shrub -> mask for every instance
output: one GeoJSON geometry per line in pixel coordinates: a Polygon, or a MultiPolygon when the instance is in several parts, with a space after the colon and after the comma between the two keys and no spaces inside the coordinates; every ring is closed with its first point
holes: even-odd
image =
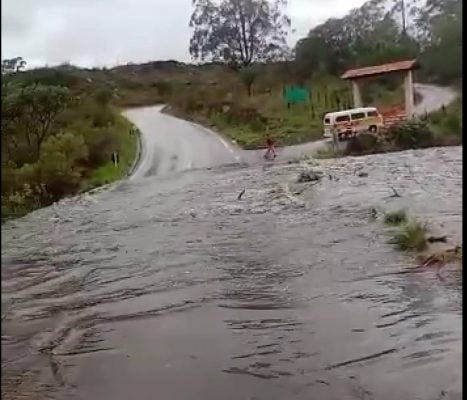
{"type": "Polygon", "coordinates": [[[76,193],[80,188],[81,171],[78,164],[87,158],[87,148],[83,137],[68,133],[64,133],[48,139],[44,144],[42,153],[38,163],[41,184],[43,185],[50,201],[56,201],[65,196],[76,193]]]}
{"type": "Polygon", "coordinates": [[[443,117],[442,111],[438,111],[440,110],[433,112],[430,114],[428,114],[428,121],[433,124],[439,124],[441,121],[443,117]]]}
{"type": "Polygon", "coordinates": [[[2,220],[12,217],[19,217],[24,215],[31,210],[48,203],[44,203],[44,187],[40,184],[38,163],[33,164],[26,164],[19,168],[6,168],[2,168],[2,179],[4,178],[4,174],[8,174],[9,178],[14,179],[14,183],[6,187],[2,187],[2,220]]]}
{"type": "Polygon", "coordinates": [[[73,124],[73,120],[78,121],[83,120],[93,127],[106,127],[114,124],[116,119],[114,110],[109,106],[100,104],[93,98],[89,98],[80,102],[79,106],[71,110],[65,114],[62,120],[62,126],[69,126],[73,124]]]}
{"type": "Polygon", "coordinates": [[[25,85],[29,85],[33,84],[38,83],[45,85],[60,86],[71,88],[76,87],[80,83],[80,79],[75,71],[69,71],[57,69],[45,68],[39,68],[26,71],[18,77],[18,80],[22,81],[25,85]]]}
{"type": "Polygon", "coordinates": [[[6,220],[10,218],[17,218],[25,215],[33,209],[39,208],[43,205],[38,195],[32,196],[30,194],[31,190],[29,186],[25,184],[22,191],[14,192],[6,195],[2,195],[2,221],[6,220]]]}
{"type": "Polygon", "coordinates": [[[109,105],[114,96],[114,95],[113,91],[109,88],[101,88],[95,93],[94,97],[97,104],[102,107],[105,107],[109,105]]]}
{"type": "Polygon", "coordinates": [[[42,160],[47,157],[53,157],[56,153],[61,153],[66,156],[68,162],[73,165],[78,161],[86,159],[87,155],[87,150],[85,142],[82,136],[67,132],[65,133],[61,133],[53,137],[48,138],[44,143],[40,160],[42,160]]]}
{"type": "Polygon", "coordinates": [[[235,105],[230,107],[228,111],[224,114],[226,121],[232,124],[237,125],[253,125],[257,127],[264,126],[268,122],[267,118],[262,115],[254,106],[248,105],[235,105]]]}
{"type": "Polygon", "coordinates": [[[172,90],[172,86],[169,82],[163,81],[155,81],[157,82],[153,82],[153,88],[154,86],[157,90],[159,95],[163,96],[163,97],[171,95],[173,91],[172,90]]]}
{"type": "Polygon", "coordinates": [[[378,141],[377,137],[371,134],[367,133],[363,133],[348,141],[344,153],[346,155],[359,155],[372,153],[378,151],[378,141]]]}
{"type": "Polygon", "coordinates": [[[16,187],[17,181],[15,174],[16,169],[16,165],[12,162],[2,163],[1,174],[1,187],[2,195],[5,193],[9,193],[13,191],[16,187]]]}
{"type": "Polygon", "coordinates": [[[92,123],[94,127],[104,127],[113,125],[115,122],[115,115],[113,111],[108,107],[97,107],[93,112],[92,119],[92,123]]]}
{"type": "Polygon", "coordinates": [[[90,167],[97,167],[102,165],[109,161],[113,152],[118,151],[120,147],[120,142],[119,137],[112,128],[95,128],[93,129],[88,129],[84,135],[85,141],[88,151],[88,155],[86,164],[90,167]]]}
{"type": "Polygon", "coordinates": [[[461,129],[461,119],[460,115],[453,112],[447,115],[442,124],[446,131],[450,133],[457,134],[461,129]]]}
{"type": "Polygon", "coordinates": [[[428,230],[426,226],[414,220],[409,222],[400,229],[393,237],[391,243],[395,244],[398,249],[404,251],[422,251],[426,249],[428,244],[427,237],[428,230]]]}
{"type": "Polygon", "coordinates": [[[392,139],[395,146],[399,149],[412,149],[428,147],[434,144],[434,134],[425,122],[409,121],[404,123],[391,126],[388,130],[388,138],[392,139]]]}

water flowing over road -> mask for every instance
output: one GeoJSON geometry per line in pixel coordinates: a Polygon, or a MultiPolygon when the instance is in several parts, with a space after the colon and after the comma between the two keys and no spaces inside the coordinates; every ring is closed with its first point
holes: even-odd
{"type": "Polygon", "coordinates": [[[441,148],[322,162],[316,167],[324,173],[320,183],[295,183],[303,165],[286,161],[297,153],[290,150],[274,163],[263,163],[258,153],[244,153],[198,127],[147,108],[126,113],[144,131],[144,156],[132,179],[38,211],[2,226],[2,398],[7,399],[218,400],[351,399],[460,399],[462,394],[461,271],[449,265],[439,277],[434,270],[414,268],[413,259],[392,249],[382,220],[383,212],[404,207],[454,244],[462,243],[462,151],[460,147],[441,148]],[[392,187],[402,196],[394,198],[392,187]]]}
{"type": "Polygon", "coordinates": [[[418,92],[422,99],[420,103],[415,107],[415,113],[419,115],[430,112],[435,111],[443,106],[447,106],[456,99],[457,93],[452,89],[448,87],[444,87],[435,85],[423,84],[415,84],[415,88],[417,92],[418,92]]]}

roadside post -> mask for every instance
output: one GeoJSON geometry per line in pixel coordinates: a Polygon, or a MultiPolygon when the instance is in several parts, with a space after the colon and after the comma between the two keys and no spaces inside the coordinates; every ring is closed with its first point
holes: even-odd
{"type": "Polygon", "coordinates": [[[118,154],[117,152],[113,152],[112,155],[112,160],[116,169],[118,166],[118,154]]]}

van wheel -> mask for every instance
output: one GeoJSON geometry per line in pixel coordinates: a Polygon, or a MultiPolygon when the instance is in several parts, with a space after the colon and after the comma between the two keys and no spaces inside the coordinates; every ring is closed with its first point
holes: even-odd
{"type": "Polygon", "coordinates": [[[377,131],[377,126],[375,125],[373,125],[369,127],[369,132],[374,133],[378,132],[377,131]]]}

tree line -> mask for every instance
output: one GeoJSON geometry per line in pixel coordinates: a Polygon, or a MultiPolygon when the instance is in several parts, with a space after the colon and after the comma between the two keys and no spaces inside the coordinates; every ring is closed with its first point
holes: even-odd
{"type": "Polygon", "coordinates": [[[332,18],[312,29],[306,37],[298,41],[294,49],[287,48],[287,37],[291,24],[286,12],[287,1],[283,0],[194,0],[194,9],[190,23],[193,33],[190,43],[190,52],[195,60],[221,62],[240,72],[249,93],[255,78],[253,65],[270,62],[287,61],[293,64],[292,72],[298,80],[309,79],[315,73],[322,72],[337,75],[347,68],[389,62],[414,57],[419,58],[423,66],[423,79],[445,84],[454,82],[462,77],[462,0],[429,0],[421,4],[414,3],[406,4],[406,0],[371,0],[342,18],[332,18]]]}

